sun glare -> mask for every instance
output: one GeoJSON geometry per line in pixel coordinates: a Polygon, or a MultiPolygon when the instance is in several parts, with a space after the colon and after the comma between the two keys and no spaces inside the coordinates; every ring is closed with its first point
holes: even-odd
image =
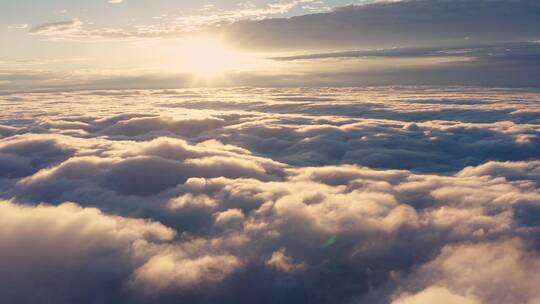
{"type": "Polygon", "coordinates": [[[182,68],[191,73],[201,76],[214,76],[222,74],[235,67],[235,63],[239,60],[239,55],[227,47],[223,43],[216,39],[206,38],[193,38],[182,43],[180,52],[182,57],[182,68]]]}

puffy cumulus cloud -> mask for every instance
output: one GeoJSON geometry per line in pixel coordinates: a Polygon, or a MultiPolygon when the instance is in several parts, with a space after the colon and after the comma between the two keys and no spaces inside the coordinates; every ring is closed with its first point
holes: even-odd
{"type": "Polygon", "coordinates": [[[0,177],[21,177],[29,175],[40,169],[59,162],[68,158],[75,153],[75,149],[67,145],[64,138],[57,136],[23,135],[6,138],[0,144],[0,166],[1,170],[0,177]]]}
{"type": "Polygon", "coordinates": [[[37,106],[2,113],[2,123],[9,131],[0,140],[0,197],[11,202],[0,202],[0,283],[0,301],[14,302],[97,303],[432,303],[534,303],[540,297],[534,285],[539,267],[540,198],[538,160],[538,91],[467,88],[360,88],[274,89],[236,88],[217,90],[115,91],[27,94],[0,97],[0,106],[14,98],[26,98],[37,106]],[[73,106],[69,114],[62,109],[66,102],[73,106]]]}
{"type": "Polygon", "coordinates": [[[2,142],[0,149],[3,153],[13,154],[23,156],[37,154],[42,154],[56,156],[56,155],[65,153],[66,149],[60,143],[56,136],[41,136],[25,135],[27,136],[11,137],[2,142]]]}
{"type": "Polygon", "coordinates": [[[0,125],[0,136],[5,137],[7,137],[15,134],[18,130],[17,128],[9,126],[6,126],[0,125]]]}
{"type": "Polygon", "coordinates": [[[135,272],[131,285],[135,288],[143,288],[145,293],[158,293],[165,289],[187,288],[200,285],[207,282],[214,283],[218,283],[240,266],[239,260],[235,257],[230,255],[216,256],[206,256],[191,260],[169,254],[169,255],[162,254],[153,257],[144,265],[135,272]]]}
{"type": "Polygon", "coordinates": [[[414,295],[402,296],[392,303],[421,303],[450,301],[449,303],[482,303],[537,303],[540,299],[540,295],[536,287],[540,262],[537,251],[531,250],[519,240],[515,239],[497,243],[489,243],[454,245],[444,247],[439,256],[434,260],[421,267],[417,272],[412,275],[413,285],[422,282],[436,285],[430,286],[414,295]]]}
{"type": "Polygon", "coordinates": [[[311,126],[294,126],[286,125],[262,126],[258,124],[245,124],[241,126],[241,132],[231,132],[222,136],[223,140],[233,142],[260,153],[270,155],[282,161],[296,165],[316,164],[357,163],[372,167],[410,169],[418,171],[454,171],[469,165],[481,164],[485,159],[506,160],[519,160],[534,157],[538,144],[538,131],[534,125],[517,125],[513,123],[472,123],[437,121],[409,123],[409,122],[367,119],[360,122],[346,123],[338,126],[328,123],[311,126]],[[471,149],[477,153],[470,154],[471,149]],[[408,159],[403,163],[401,159],[408,159]]]}
{"type": "Polygon", "coordinates": [[[481,303],[474,299],[469,298],[459,295],[455,294],[443,287],[436,286],[432,286],[414,295],[403,295],[399,298],[391,302],[394,304],[426,304],[435,302],[445,304],[456,304],[460,303],[467,304],[476,304],[481,303]]]}
{"type": "Polygon", "coordinates": [[[125,293],[123,284],[127,283],[134,268],[148,260],[159,247],[161,243],[171,241],[176,232],[158,223],[106,215],[96,209],[84,208],[72,203],[67,203],[57,206],[40,205],[35,207],[18,205],[12,202],[2,201],[0,205],[0,217],[3,227],[0,236],[2,247],[0,251],[1,287],[0,297],[2,302],[39,303],[65,303],[74,302],[85,303],[106,302],[116,299],[120,300],[125,293]]]}
{"type": "Polygon", "coordinates": [[[87,303],[116,301],[122,303],[136,300],[134,294],[150,300],[159,293],[168,291],[177,293],[179,288],[185,290],[202,284],[213,285],[218,284],[243,265],[238,258],[229,254],[212,253],[213,247],[205,241],[194,239],[187,240],[177,245],[173,244],[176,232],[156,222],[146,220],[107,215],[94,208],[83,208],[73,203],[66,203],[56,206],[41,205],[35,206],[25,206],[6,201],[0,201],[0,208],[3,227],[0,238],[3,248],[0,252],[0,263],[2,286],[1,300],[27,303],[68,303],[72,302],[87,303]]]}
{"type": "Polygon", "coordinates": [[[206,131],[222,127],[224,126],[223,120],[209,117],[210,118],[197,118],[175,119],[164,117],[136,117],[126,120],[122,120],[111,126],[102,130],[103,133],[113,135],[135,136],[152,132],[168,132],[179,135],[188,136],[193,136],[206,131]]]}
{"type": "Polygon", "coordinates": [[[529,179],[534,178],[536,181],[540,175],[540,162],[536,161],[506,162],[497,162],[491,161],[476,167],[468,167],[462,170],[459,174],[461,176],[503,176],[510,179],[529,179]]]}
{"type": "MultiPolygon", "coordinates": [[[[370,291],[381,292],[375,297],[380,300],[391,295],[384,292],[386,284],[398,289],[396,293],[408,286],[407,276],[411,269],[437,261],[442,252],[453,246],[466,246],[491,241],[495,244],[505,244],[509,239],[518,238],[534,246],[537,230],[536,226],[521,222],[515,206],[526,202],[537,204],[539,192],[529,183],[512,182],[500,177],[475,177],[416,175],[406,171],[382,171],[350,166],[294,169],[286,181],[265,182],[254,180],[215,178],[211,179],[189,179],[181,189],[189,193],[173,200],[170,207],[175,211],[197,217],[204,213],[209,220],[199,222],[199,225],[208,225],[206,229],[195,231],[199,235],[236,237],[220,244],[240,254],[250,270],[258,264],[267,274],[261,276],[276,276],[287,282],[286,286],[266,288],[243,282],[242,288],[256,288],[258,293],[270,296],[275,292],[284,293],[293,298],[303,294],[318,302],[345,301],[364,299],[369,302],[370,291]],[[320,289],[323,280],[325,289],[320,289]]],[[[469,293],[454,292],[449,286],[447,290],[433,290],[417,296],[421,299],[455,294],[454,300],[469,298],[469,293]]],[[[425,288],[442,283],[427,276],[425,288]]],[[[401,291],[402,301],[414,296],[401,291]]],[[[413,283],[420,274],[411,274],[413,283]]],[[[268,284],[279,284],[268,277],[268,284]]]]}
{"type": "Polygon", "coordinates": [[[303,270],[301,269],[305,268],[305,264],[301,263],[297,264],[289,257],[285,255],[283,248],[282,250],[277,251],[273,252],[271,257],[265,262],[268,266],[276,268],[278,270],[286,272],[298,270],[303,270]]]}
{"type": "Polygon", "coordinates": [[[242,177],[269,180],[278,178],[284,165],[272,161],[247,154],[238,154],[226,151],[218,151],[214,148],[207,148],[208,144],[204,144],[200,146],[192,146],[181,140],[169,140],[162,138],[147,143],[127,142],[116,143],[117,151],[109,150],[110,156],[97,157],[93,156],[79,156],[73,157],[55,166],[43,169],[30,176],[19,180],[14,190],[23,196],[27,195],[37,200],[55,200],[70,192],[69,200],[77,197],[72,191],[81,188],[100,188],[111,189],[121,194],[143,196],[157,194],[165,190],[184,183],[190,177],[242,177]]]}

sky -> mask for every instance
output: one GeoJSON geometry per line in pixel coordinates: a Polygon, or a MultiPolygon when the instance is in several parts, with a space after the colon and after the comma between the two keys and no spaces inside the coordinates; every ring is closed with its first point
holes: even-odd
{"type": "Polygon", "coordinates": [[[476,85],[526,87],[537,86],[540,34],[538,29],[540,5],[534,0],[465,0],[365,1],[300,0],[290,1],[227,1],[211,2],[159,0],[91,1],[1,1],[0,6],[0,37],[4,44],[0,51],[0,90],[6,91],[96,88],[165,88],[215,86],[332,86],[421,84],[444,85],[476,85]]]}
{"type": "Polygon", "coordinates": [[[540,304],[540,0],[408,0],[398,1],[268,0],[210,2],[185,0],[0,0],[0,303],[55,304],[540,304]]]}

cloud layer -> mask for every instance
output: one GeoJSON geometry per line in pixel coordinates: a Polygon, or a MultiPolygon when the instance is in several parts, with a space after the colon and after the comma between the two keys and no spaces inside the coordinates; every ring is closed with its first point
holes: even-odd
{"type": "Polygon", "coordinates": [[[540,228],[539,93],[533,90],[487,89],[454,87],[263,89],[96,91],[1,95],[2,114],[0,124],[0,278],[0,302],[37,303],[385,303],[534,303],[540,299],[536,284],[540,267],[540,228]]]}

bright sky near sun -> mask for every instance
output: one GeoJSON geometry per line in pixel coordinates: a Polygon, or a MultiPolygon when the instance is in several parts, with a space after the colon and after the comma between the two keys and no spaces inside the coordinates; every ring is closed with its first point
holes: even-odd
{"type": "Polygon", "coordinates": [[[99,69],[99,73],[110,73],[114,71],[153,70],[181,72],[209,75],[219,74],[228,71],[257,67],[252,57],[228,46],[225,40],[198,34],[193,37],[182,37],[182,33],[191,32],[212,24],[249,19],[261,19],[273,17],[287,17],[309,13],[330,11],[332,7],[346,5],[351,1],[335,0],[318,1],[314,0],[294,0],[270,1],[256,0],[245,2],[227,0],[216,2],[163,0],[150,1],[136,0],[69,1],[65,0],[43,1],[21,1],[1,0],[0,5],[0,40],[10,42],[0,49],[0,66],[20,69],[34,67],[65,71],[86,71],[99,69]]]}

